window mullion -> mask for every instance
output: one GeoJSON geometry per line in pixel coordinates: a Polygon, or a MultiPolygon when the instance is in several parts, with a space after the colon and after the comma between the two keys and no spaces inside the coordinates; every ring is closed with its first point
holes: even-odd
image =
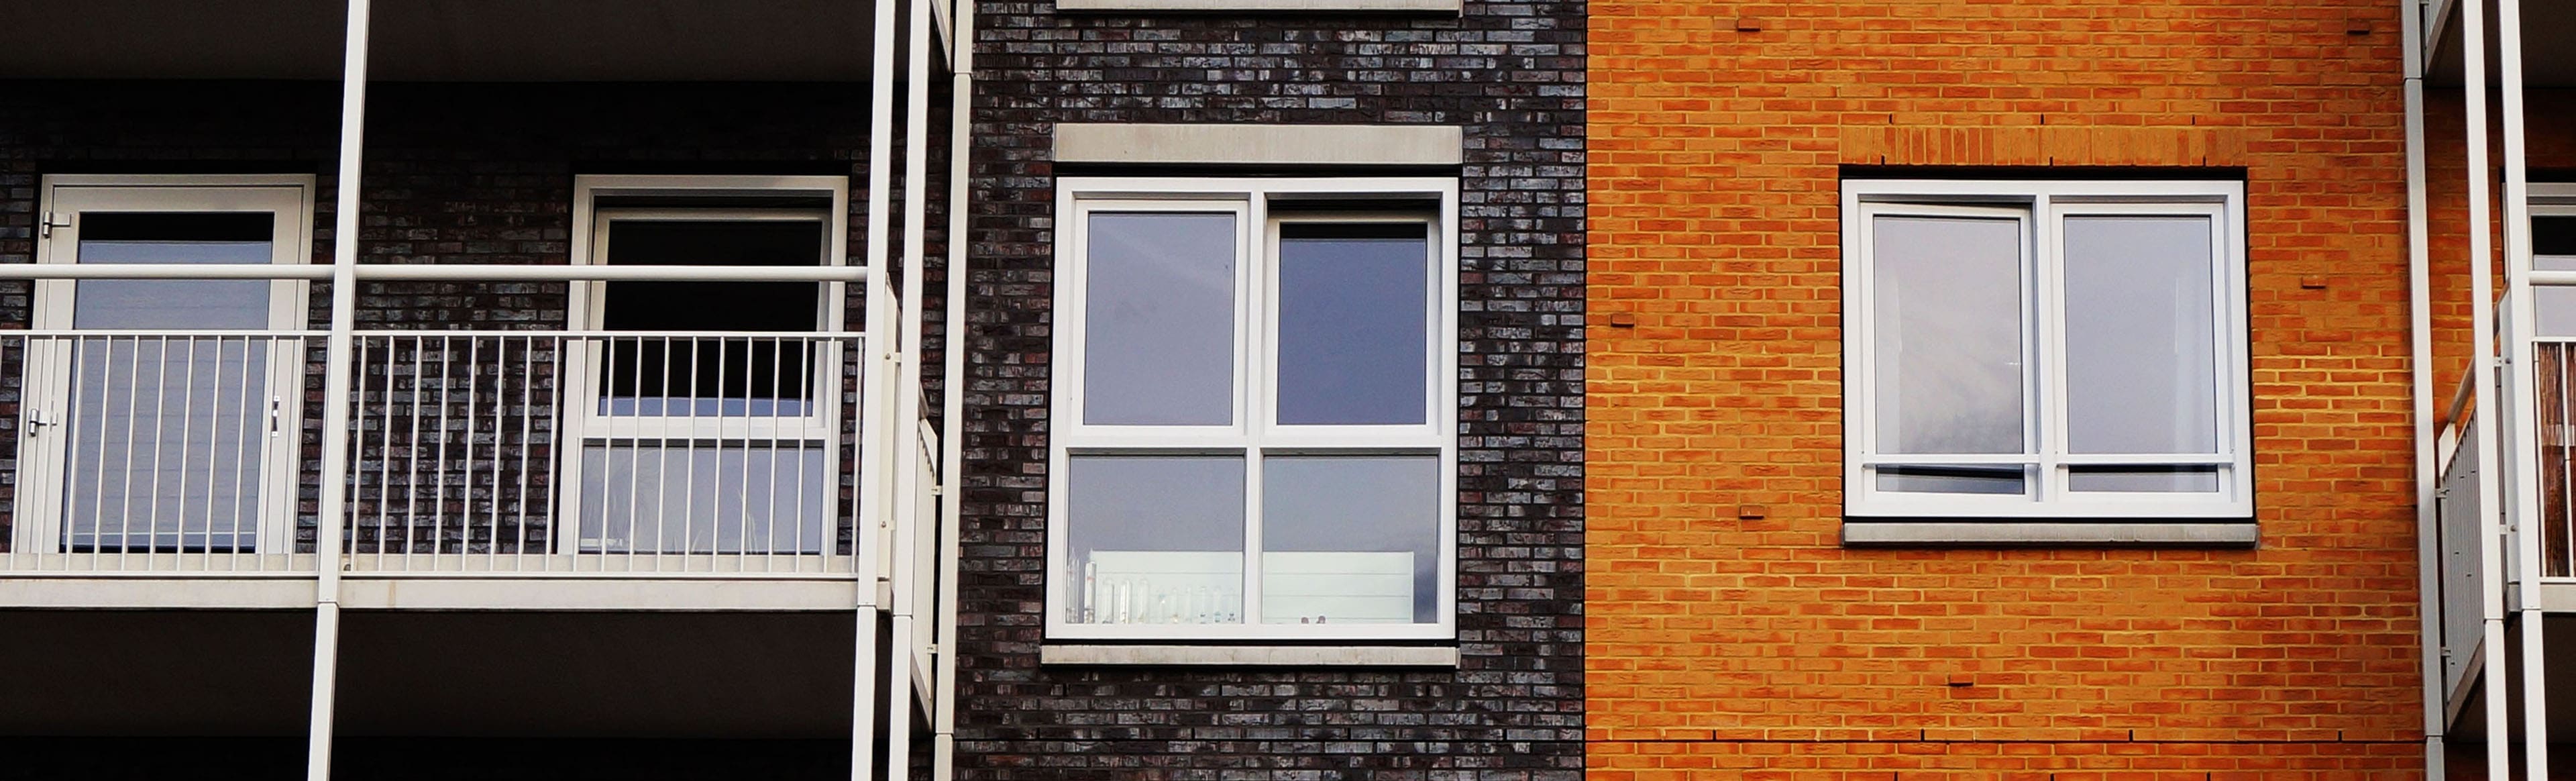
{"type": "Polygon", "coordinates": [[[2033,282],[2031,294],[2034,338],[2028,370],[2035,379],[2031,416],[2036,440],[2036,472],[2032,499],[2041,502],[2054,501],[2062,492],[2061,466],[2067,420],[2064,377],[2064,325],[2066,315],[2059,292],[2062,288],[2057,215],[2048,193],[2036,194],[2030,218],[2033,229],[2029,260],[2033,282]]]}
{"type": "Polygon", "coordinates": [[[1263,445],[1274,414],[1271,369],[1275,364],[1276,330],[1269,298],[1273,263],[1268,262],[1275,244],[1275,227],[1270,224],[1266,199],[1256,194],[1249,197],[1241,230],[1237,297],[1243,304],[1238,320],[1237,400],[1240,424],[1248,435],[1244,461],[1244,506],[1243,621],[1249,627],[1263,624],[1261,609],[1263,525],[1263,445]]]}

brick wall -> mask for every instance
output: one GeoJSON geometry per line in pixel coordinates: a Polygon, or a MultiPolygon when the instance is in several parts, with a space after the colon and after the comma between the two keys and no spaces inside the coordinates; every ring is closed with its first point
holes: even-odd
{"type": "Polygon", "coordinates": [[[1614,0],[1592,5],[1592,265],[1590,369],[1586,707],[1591,765],[1600,780],[1729,776],[1870,779],[2408,777],[2421,763],[2405,286],[2403,141],[2396,9],[2374,0],[2168,2],[1885,0],[1761,4],[1614,0]],[[2259,547],[2249,550],[2095,548],[1858,550],[1839,545],[1842,470],[1838,181],[1858,168],[1941,176],[2221,176],[2246,182],[2259,547]]]}
{"type": "Polygon", "coordinates": [[[969,350],[966,501],[958,766],[960,779],[1170,778],[1341,778],[1574,779],[1580,773],[1581,395],[1583,284],[1582,3],[1470,0],[1462,16],[1056,14],[1047,2],[983,2],[979,14],[969,350]],[[1055,122],[1429,123],[1466,127],[1462,188],[1458,642],[1464,660],[1458,670],[1062,668],[1037,665],[1042,626],[1054,175],[1049,146],[1055,122]]]}

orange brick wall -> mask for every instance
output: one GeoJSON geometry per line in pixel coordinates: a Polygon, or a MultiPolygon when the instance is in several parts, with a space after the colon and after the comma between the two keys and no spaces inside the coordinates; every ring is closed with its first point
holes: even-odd
{"type": "Polygon", "coordinates": [[[1679,0],[1593,0],[1590,19],[1591,197],[1587,500],[1587,725],[1593,778],[2053,779],[2414,778],[2422,765],[2408,363],[2402,106],[2396,4],[2377,0],[1824,0],[1760,4],[1679,0]],[[1965,166],[2016,176],[2051,167],[2242,169],[2247,188],[2260,547],[2253,550],[2022,549],[1856,550],[1839,546],[1841,459],[1838,181],[1842,165],[1965,166]]]}

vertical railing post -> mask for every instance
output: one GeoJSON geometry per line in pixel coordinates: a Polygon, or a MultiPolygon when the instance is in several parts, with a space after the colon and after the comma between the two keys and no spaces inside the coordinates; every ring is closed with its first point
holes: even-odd
{"type": "Polygon", "coordinates": [[[2404,105],[2410,344],[2410,366],[2415,460],[2422,717],[2426,776],[2437,779],[2446,765],[2445,751],[2447,674],[2443,661],[2447,626],[2442,537],[2438,489],[2444,475],[2438,445],[2431,309],[2424,80],[2422,54],[2424,33],[2422,0],[2399,0],[2404,105]]]}
{"type": "MultiPolygon", "coordinates": [[[[2494,331],[2497,324],[2493,286],[2492,199],[2488,181],[2489,164],[2484,17],[2479,2],[2461,3],[2466,160],[2468,207],[2469,268],[2472,288],[2472,370],[2477,378],[2475,444],[2483,463],[2497,465],[2480,471],[2478,488],[2480,497],[2479,567],[2487,576],[2482,581],[2482,675],[2499,682],[2507,667],[2503,607],[2503,513],[2499,474],[2504,468],[2497,445],[2498,377],[2494,331]]],[[[2494,726],[2485,747],[2490,781],[2506,781],[2510,768],[2509,733],[2505,696],[2486,697],[2486,722],[2494,726]]],[[[2502,692],[2500,683],[2488,691],[2502,692]]]]}
{"type": "Polygon", "coordinates": [[[330,776],[336,693],[336,672],[340,622],[340,578],[344,507],[347,502],[352,336],[357,281],[355,272],[363,159],[363,141],[371,0],[349,0],[344,58],[343,95],[335,208],[331,311],[326,345],[316,543],[314,557],[317,574],[315,639],[307,775],[308,781],[327,781],[330,776]]]}
{"type": "Polygon", "coordinates": [[[2520,0],[2498,0],[2497,41],[2502,110],[2506,271],[2512,358],[2508,375],[2515,405],[2512,448],[2509,461],[2516,479],[2510,506],[2520,615],[2526,775],[2529,781],[2546,781],[2550,777],[2546,701],[2547,667],[2544,663],[2541,578],[2545,575],[2539,545],[2544,533],[2537,465],[2539,459],[2536,328],[2536,312],[2531,277],[2533,257],[2527,162],[2520,0]]]}
{"type": "Polygon", "coordinates": [[[931,27],[929,0],[908,0],[905,71],[904,141],[903,270],[896,351],[901,363],[893,382],[889,415],[883,420],[891,435],[892,451],[879,467],[895,478],[887,506],[891,511],[892,585],[906,592],[889,604],[890,655],[878,665],[888,670],[886,691],[886,754],[883,760],[887,779],[900,779],[909,767],[913,677],[908,673],[916,642],[918,558],[914,548],[920,525],[918,494],[926,488],[917,477],[920,454],[921,349],[925,307],[922,298],[926,260],[926,225],[929,194],[928,158],[931,27]]]}
{"type": "Polygon", "coordinates": [[[951,15],[950,180],[947,202],[946,316],[943,323],[944,380],[940,475],[943,488],[940,509],[933,692],[931,780],[946,781],[953,776],[956,695],[957,609],[960,539],[962,531],[965,360],[968,343],[966,314],[969,219],[975,5],[971,0],[946,0],[954,4],[951,15]]]}
{"type": "Polygon", "coordinates": [[[888,283],[893,151],[896,32],[895,0],[873,0],[869,112],[865,250],[869,276],[863,284],[866,323],[860,362],[862,375],[858,407],[859,457],[855,472],[859,510],[853,531],[853,571],[858,575],[853,665],[851,779],[867,781],[873,772],[877,681],[878,589],[883,552],[878,530],[890,514],[892,477],[905,467],[887,460],[893,419],[886,390],[899,349],[894,329],[900,327],[888,283]]]}

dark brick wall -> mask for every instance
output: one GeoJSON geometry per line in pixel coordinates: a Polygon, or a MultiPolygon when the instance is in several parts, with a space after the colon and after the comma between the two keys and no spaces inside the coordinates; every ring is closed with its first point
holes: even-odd
{"type": "Polygon", "coordinates": [[[1578,779],[1581,775],[1582,623],[1583,2],[1467,2],[1463,16],[1057,14],[1048,2],[982,2],[978,21],[967,392],[967,480],[958,764],[960,779],[1190,778],[1578,779]],[[1462,185],[1458,644],[1464,660],[1458,670],[1119,668],[1041,667],[1047,424],[1053,253],[1051,134],[1055,122],[1456,124],[1467,128],[1462,185]]]}

